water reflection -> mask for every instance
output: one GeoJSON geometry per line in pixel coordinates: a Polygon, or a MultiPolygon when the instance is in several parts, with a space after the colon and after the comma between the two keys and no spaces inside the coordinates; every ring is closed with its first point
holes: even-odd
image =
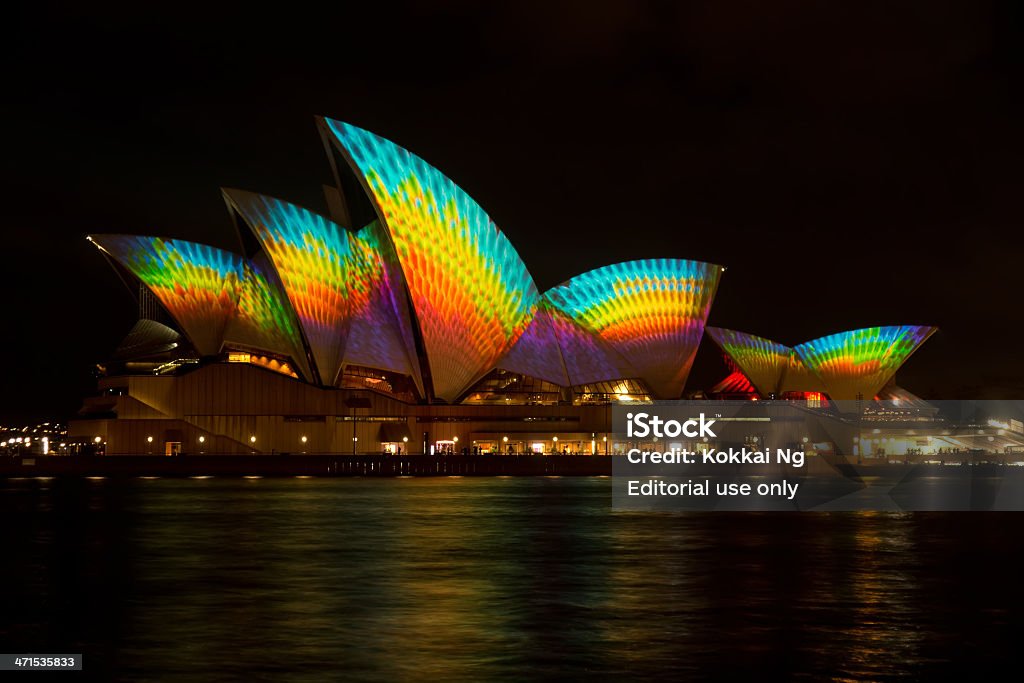
{"type": "Polygon", "coordinates": [[[5,551],[0,578],[12,590],[0,617],[0,637],[10,650],[84,651],[88,673],[98,678],[206,680],[248,672],[293,680],[322,680],[342,674],[362,680],[462,680],[576,677],[597,673],[656,679],[797,676],[866,680],[910,678],[995,667],[1016,646],[1012,639],[1023,620],[1017,576],[1024,566],[1016,515],[789,513],[646,514],[612,512],[608,479],[216,479],[203,480],[9,481],[0,484],[0,530],[5,551]]]}

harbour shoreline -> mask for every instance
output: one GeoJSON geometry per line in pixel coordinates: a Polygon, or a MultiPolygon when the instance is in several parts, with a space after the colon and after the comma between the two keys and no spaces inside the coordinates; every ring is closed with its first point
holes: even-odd
{"type": "MultiPolygon", "coordinates": [[[[451,455],[313,454],[254,455],[190,455],[174,457],[147,455],[89,456],[29,456],[0,458],[0,478],[25,477],[135,477],[253,476],[274,477],[304,476],[351,477],[449,476],[612,476],[616,459],[625,465],[625,456],[599,455],[451,455]]],[[[986,454],[974,460],[961,456],[936,461],[933,456],[915,456],[889,460],[867,460],[858,463],[854,458],[809,456],[803,476],[904,476],[908,469],[934,468],[938,474],[969,466],[980,476],[985,469],[1000,474],[1021,458],[1019,454],[986,454]]],[[[742,473],[748,476],[774,476],[784,471],[777,465],[743,466],[742,473]]]]}

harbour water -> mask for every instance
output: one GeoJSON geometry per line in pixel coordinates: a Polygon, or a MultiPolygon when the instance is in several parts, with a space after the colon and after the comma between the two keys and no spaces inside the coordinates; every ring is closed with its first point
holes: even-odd
{"type": "Polygon", "coordinates": [[[3,588],[0,634],[4,652],[82,652],[86,677],[107,680],[226,680],[250,671],[256,678],[298,680],[508,680],[603,676],[667,680],[773,676],[867,680],[982,675],[1012,661],[1024,628],[1024,518],[1014,513],[640,513],[612,511],[610,479],[597,477],[441,478],[371,479],[0,479],[0,578],[3,588]]]}

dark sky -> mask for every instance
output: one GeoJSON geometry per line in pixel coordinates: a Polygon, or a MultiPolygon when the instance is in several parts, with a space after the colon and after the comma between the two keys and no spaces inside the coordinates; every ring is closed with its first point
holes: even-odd
{"type": "MultiPolygon", "coordinates": [[[[83,238],[89,232],[159,233],[233,248],[232,229],[217,188],[234,185],[324,209],[320,186],[331,178],[312,116],[323,114],[368,128],[409,148],[445,172],[482,204],[517,247],[542,290],[594,267],[635,257],[685,257],[727,265],[710,322],[794,343],[842,329],[875,324],[928,323],[942,328],[901,371],[900,384],[931,398],[958,398],[982,395],[1024,398],[1024,372],[1019,355],[1024,284],[1021,185],[1023,179],[1022,14],[1009,3],[951,2],[781,2],[646,3],[518,2],[499,8],[476,2],[334,5],[333,10],[262,12],[247,5],[163,3],[164,13],[136,5],[108,12],[89,2],[9,8],[3,42],[3,237],[2,268],[4,363],[0,418],[68,417],[92,385],[90,366],[109,354],[134,321],[135,303],[104,260],[83,238]]],[[[710,348],[703,348],[690,387],[711,383],[721,370],[710,348]]]]}

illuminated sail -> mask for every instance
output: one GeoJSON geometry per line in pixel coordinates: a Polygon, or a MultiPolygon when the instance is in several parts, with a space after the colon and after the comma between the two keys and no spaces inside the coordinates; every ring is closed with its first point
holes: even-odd
{"type": "Polygon", "coordinates": [[[451,402],[491,370],[526,328],[539,295],[529,273],[513,246],[479,205],[447,177],[415,155],[385,139],[348,124],[327,119],[326,124],[340,150],[363,181],[389,233],[404,274],[430,366],[435,396],[451,402]]]}
{"type": "Polygon", "coordinates": [[[795,351],[805,365],[821,379],[829,396],[834,400],[872,399],[913,352],[936,331],[935,327],[910,325],[873,327],[837,333],[795,346],[795,351]]]}
{"type": "Polygon", "coordinates": [[[761,395],[766,397],[780,392],[783,376],[789,364],[792,349],[780,343],[754,335],[727,329],[708,326],[705,331],[727,355],[750,381],[761,395]]]}
{"type": "Polygon", "coordinates": [[[795,350],[791,350],[782,379],[779,393],[784,394],[791,392],[801,393],[815,392],[819,393],[827,391],[820,378],[808,369],[795,350]]]}
{"type": "Polygon", "coordinates": [[[626,359],[599,336],[545,300],[545,308],[559,346],[569,380],[572,386],[586,385],[604,381],[638,377],[639,373],[626,359]]]}
{"type": "Polygon", "coordinates": [[[214,355],[220,352],[225,330],[237,307],[239,282],[244,278],[242,261],[239,256],[210,246],[179,240],[127,235],[97,235],[90,238],[97,246],[110,255],[149,288],[202,355],[214,355]]]}
{"type": "Polygon", "coordinates": [[[564,387],[569,387],[573,383],[569,378],[556,335],[551,317],[552,313],[550,306],[542,301],[526,330],[498,364],[500,368],[551,382],[564,387]]]}
{"type": "Polygon", "coordinates": [[[313,356],[321,382],[328,386],[336,384],[342,366],[351,312],[366,306],[371,295],[372,285],[360,256],[353,253],[349,231],[326,218],[304,208],[270,197],[234,190],[225,190],[225,196],[251,228],[271,261],[301,326],[313,356]]]}
{"type": "Polygon", "coordinates": [[[356,279],[368,289],[355,299],[344,357],[345,364],[389,370],[412,377],[421,396],[424,392],[410,319],[400,272],[390,261],[388,254],[391,247],[379,223],[375,222],[352,235],[352,247],[361,276],[356,279]]]}
{"type": "Polygon", "coordinates": [[[295,314],[279,281],[265,254],[261,253],[243,265],[243,277],[240,281],[237,313],[229,322],[225,335],[225,341],[249,348],[263,350],[291,358],[303,377],[308,381],[312,379],[295,314]]]}
{"type": "Polygon", "coordinates": [[[556,308],[571,318],[582,328],[590,331],[624,357],[657,398],[679,398],[701,339],[722,269],[716,265],[687,260],[657,259],[619,263],[584,273],[546,292],[544,297],[556,308]]]}

